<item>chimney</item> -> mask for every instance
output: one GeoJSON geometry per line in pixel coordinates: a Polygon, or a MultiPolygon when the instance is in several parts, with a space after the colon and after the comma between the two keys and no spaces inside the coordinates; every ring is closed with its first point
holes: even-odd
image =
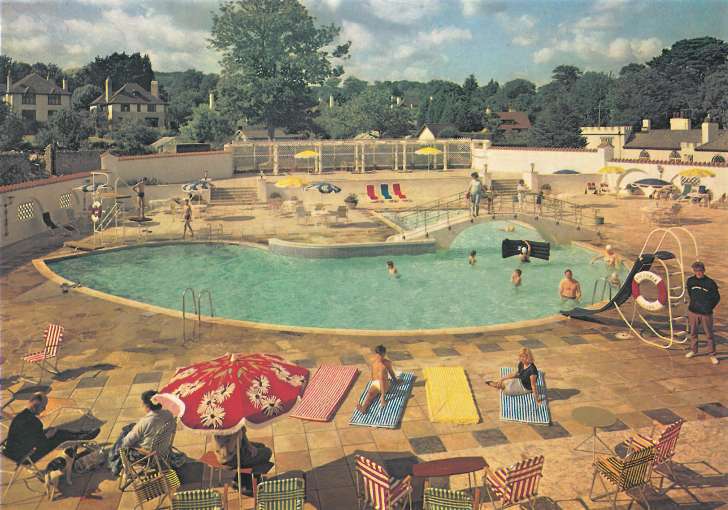
{"type": "Polygon", "coordinates": [[[670,130],[674,131],[683,130],[690,130],[690,120],[691,119],[687,118],[674,117],[670,119],[670,130]]]}
{"type": "Polygon", "coordinates": [[[334,99],[333,95],[330,95],[329,98],[329,107],[331,110],[334,106],[334,99]]]}
{"type": "Polygon", "coordinates": [[[514,108],[510,105],[508,107],[508,112],[514,112],[514,108]]]}
{"type": "Polygon", "coordinates": [[[651,120],[649,119],[643,119],[642,122],[642,127],[641,131],[644,132],[649,132],[651,128],[651,120]]]}
{"type": "Polygon", "coordinates": [[[159,96],[159,85],[157,80],[152,80],[150,86],[150,91],[151,95],[158,98],[159,96]]]}
{"type": "Polygon", "coordinates": [[[66,78],[62,79],[62,90],[64,91],[68,91],[68,86],[66,78]]]}
{"type": "Polygon", "coordinates": [[[396,99],[396,103],[398,106],[402,103],[402,99],[401,97],[397,97],[396,99]]]}
{"type": "Polygon", "coordinates": [[[209,110],[214,111],[215,109],[215,101],[214,94],[215,93],[211,92],[209,94],[209,110]]]}
{"type": "Polygon", "coordinates": [[[704,121],[701,126],[701,143],[704,144],[714,140],[718,134],[718,129],[719,127],[717,123],[711,121],[709,114],[704,121]]]}
{"type": "Polygon", "coordinates": [[[492,113],[492,109],[490,107],[486,107],[485,111],[486,115],[491,115],[492,113]]]}
{"type": "Polygon", "coordinates": [[[112,93],[111,88],[111,78],[107,77],[105,81],[105,90],[104,92],[105,102],[108,103],[110,99],[112,93]]]}
{"type": "Polygon", "coordinates": [[[6,82],[6,96],[5,100],[9,105],[11,103],[12,93],[11,94],[12,80],[10,71],[8,68],[8,72],[6,82]]]}

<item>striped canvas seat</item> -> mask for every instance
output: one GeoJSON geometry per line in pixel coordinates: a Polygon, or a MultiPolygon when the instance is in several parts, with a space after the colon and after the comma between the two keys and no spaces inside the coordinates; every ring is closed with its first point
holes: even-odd
{"type": "Polygon", "coordinates": [[[654,448],[655,455],[652,466],[653,470],[661,474],[660,483],[658,490],[663,493],[670,489],[673,485],[681,485],[672,468],[671,460],[675,453],[677,443],[684,420],[681,419],[666,426],[657,435],[654,427],[650,436],[639,434],[630,438],[627,442],[628,448],[632,451],[637,451],[648,448],[654,448]],[[668,473],[673,484],[663,490],[662,486],[665,478],[668,473]]]}
{"type": "Polygon", "coordinates": [[[211,489],[199,489],[195,490],[189,490],[176,492],[172,498],[172,510],[223,510],[223,502],[220,493],[211,489]]]}
{"type": "Polygon", "coordinates": [[[145,502],[158,498],[170,497],[180,486],[180,481],[176,472],[171,469],[165,469],[160,472],[154,473],[148,475],[144,474],[136,478],[132,484],[132,488],[136,496],[138,504],[142,507],[145,502]]]}
{"type": "Polygon", "coordinates": [[[494,506],[496,501],[500,502],[502,508],[520,504],[525,501],[531,502],[538,494],[538,486],[543,473],[544,456],[538,456],[517,463],[509,467],[488,471],[485,478],[485,484],[494,506]]]}
{"type": "MultiPolygon", "coordinates": [[[[414,374],[410,372],[403,372],[398,375],[397,382],[391,386],[387,392],[385,406],[384,408],[380,408],[378,402],[372,403],[364,415],[355,408],[349,423],[352,425],[388,428],[396,428],[399,424],[411,392],[414,381],[414,374]]],[[[363,403],[372,383],[370,381],[360,396],[359,403],[363,403]]]]}
{"type": "MultiPolygon", "coordinates": [[[[537,390],[541,399],[541,405],[537,404],[532,394],[510,396],[501,391],[500,394],[500,419],[508,421],[514,421],[537,424],[548,425],[551,423],[549,404],[548,403],[544,372],[539,370],[537,378],[537,390]]],[[[502,366],[500,373],[502,378],[508,376],[514,369],[502,366]]]]}
{"type": "Polygon", "coordinates": [[[302,400],[295,405],[289,414],[292,417],[315,421],[330,421],[349,390],[358,373],[358,369],[354,367],[348,367],[324,364],[320,366],[306,387],[302,400]]]}
{"type": "Polygon", "coordinates": [[[477,497],[473,498],[467,492],[431,487],[427,487],[424,492],[423,510],[470,510],[477,509],[479,505],[480,493],[476,488],[477,497]]]}
{"type": "Polygon", "coordinates": [[[655,455],[654,447],[631,452],[623,459],[615,456],[598,459],[594,465],[594,475],[589,497],[594,501],[598,500],[608,495],[613,495],[612,505],[616,509],[617,494],[637,488],[642,497],[646,501],[643,489],[649,483],[652,465],[655,455]],[[612,485],[612,490],[597,496],[593,495],[595,482],[598,476],[605,488],[604,479],[612,485]]]}
{"type": "Polygon", "coordinates": [[[357,497],[374,510],[391,510],[407,504],[409,509],[412,510],[412,485],[410,475],[400,480],[390,477],[384,468],[372,460],[360,455],[355,456],[357,475],[357,497]]]}
{"type": "Polygon", "coordinates": [[[34,383],[42,384],[43,379],[42,376],[44,372],[48,372],[56,374],[58,373],[57,363],[59,350],[63,339],[64,327],[58,324],[49,324],[44,333],[44,346],[43,350],[30,353],[22,357],[24,364],[30,364],[38,366],[41,371],[41,378],[37,381],[23,377],[22,371],[20,377],[34,383]],[[53,364],[50,363],[53,359],[53,364]]]}
{"type": "Polygon", "coordinates": [[[302,510],[305,502],[305,481],[302,477],[270,480],[260,483],[257,487],[255,510],[302,510]]]}

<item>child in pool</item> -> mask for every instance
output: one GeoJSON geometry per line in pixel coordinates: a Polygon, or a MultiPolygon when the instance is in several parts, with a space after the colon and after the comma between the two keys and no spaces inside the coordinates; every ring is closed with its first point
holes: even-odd
{"type": "Polygon", "coordinates": [[[387,261],[387,265],[389,276],[395,278],[399,278],[400,276],[395,266],[393,261],[387,261]]]}
{"type": "Polygon", "coordinates": [[[511,281],[515,288],[520,286],[522,282],[521,278],[522,272],[520,269],[515,269],[511,277],[511,281]]]}
{"type": "Polygon", "coordinates": [[[477,262],[476,257],[476,251],[474,250],[470,252],[468,259],[468,263],[470,266],[474,266],[476,263],[477,262]]]}

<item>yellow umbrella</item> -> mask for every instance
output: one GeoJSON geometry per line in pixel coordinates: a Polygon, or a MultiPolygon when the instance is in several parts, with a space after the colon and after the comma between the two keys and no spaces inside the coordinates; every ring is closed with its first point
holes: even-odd
{"type": "Polygon", "coordinates": [[[685,177],[696,177],[700,178],[709,177],[715,177],[716,174],[712,171],[708,169],[702,168],[690,168],[692,169],[687,169],[679,172],[678,175],[685,177]]]}
{"type": "Polygon", "coordinates": [[[598,173],[605,174],[620,174],[624,173],[624,169],[620,167],[614,166],[605,166],[598,171],[598,173]]]}
{"type": "Polygon", "coordinates": [[[300,177],[294,176],[288,176],[278,180],[274,185],[279,188],[297,188],[302,187],[308,184],[306,180],[300,177]]]}
{"type": "Polygon", "coordinates": [[[442,151],[434,147],[424,147],[415,151],[415,154],[420,155],[437,155],[442,154],[442,151]]]}
{"type": "Polygon", "coordinates": [[[312,158],[317,157],[318,153],[316,151],[312,150],[306,150],[295,154],[294,157],[296,159],[308,159],[312,158]]]}

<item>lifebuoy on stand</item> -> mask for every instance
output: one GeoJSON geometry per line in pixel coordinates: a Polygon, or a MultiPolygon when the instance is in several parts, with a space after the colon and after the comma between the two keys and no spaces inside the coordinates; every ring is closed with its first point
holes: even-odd
{"type": "Polygon", "coordinates": [[[91,210],[91,219],[94,224],[98,223],[100,221],[102,214],[102,203],[98,200],[93,202],[91,210]]]}
{"type": "Polygon", "coordinates": [[[654,312],[662,310],[668,303],[668,292],[664,281],[660,276],[650,271],[640,271],[634,277],[631,286],[632,290],[631,294],[637,304],[642,308],[649,311],[654,312]],[[641,296],[640,285],[644,281],[650,281],[657,287],[658,295],[656,300],[649,300],[642,295],[641,296]]]}

